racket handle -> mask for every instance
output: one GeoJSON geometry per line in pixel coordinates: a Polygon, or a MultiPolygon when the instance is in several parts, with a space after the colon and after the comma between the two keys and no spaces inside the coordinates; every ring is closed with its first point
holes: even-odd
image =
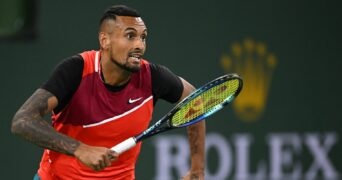
{"type": "Polygon", "coordinates": [[[130,149],[136,145],[136,141],[134,137],[130,137],[132,138],[129,138],[124,141],[123,141],[120,143],[112,147],[111,150],[115,151],[116,153],[120,154],[130,149]]]}

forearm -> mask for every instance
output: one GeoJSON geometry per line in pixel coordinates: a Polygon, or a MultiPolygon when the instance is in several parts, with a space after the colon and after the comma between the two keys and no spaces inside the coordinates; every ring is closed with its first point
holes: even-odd
{"type": "Polygon", "coordinates": [[[39,117],[33,117],[25,115],[25,112],[20,113],[14,117],[14,122],[12,128],[13,133],[20,136],[38,146],[55,151],[70,155],[73,155],[76,149],[80,143],[77,141],[55,131],[50,124],[47,123],[43,118],[39,117]]]}
{"type": "MultiPolygon", "coordinates": [[[[201,121],[193,125],[187,127],[188,138],[190,147],[191,159],[191,168],[189,172],[183,179],[187,180],[190,179],[198,180],[204,178],[205,155],[205,136],[206,132],[205,121],[201,121]]],[[[185,98],[195,90],[195,88],[185,80],[181,78],[181,80],[183,84],[184,89],[181,97],[180,100],[182,100],[185,98]]]]}
{"type": "Polygon", "coordinates": [[[204,172],[205,156],[205,136],[206,130],[205,125],[205,121],[201,121],[201,122],[195,124],[187,128],[188,136],[190,146],[191,158],[191,171],[194,172],[204,172]]]}
{"type": "Polygon", "coordinates": [[[15,115],[12,120],[12,133],[16,134],[33,143],[41,147],[55,151],[70,155],[73,155],[75,151],[80,144],[81,143],[67,136],[57,132],[52,126],[43,119],[43,115],[47,113],[52,109],[50,101],[53,96],[51,93],[42,89],[39,89],[30,97],[18,111],[15,115]]]}

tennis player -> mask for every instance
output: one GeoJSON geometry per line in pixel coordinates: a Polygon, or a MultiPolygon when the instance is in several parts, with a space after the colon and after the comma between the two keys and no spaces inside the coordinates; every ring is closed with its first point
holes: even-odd
{"type": "MultiPolygon", "coordinates": [[[[185,80],[179,77],[164,66],[151,63],[143,59],[146,47],[147,29],[142,19],[136,10],[123,5],[111,6],[105,11],[100,21],[98,37],[100,49],[88,51],[66,58],[57,66],[48,80],[34,92],[15,114],[12,121],[12,132],[45,149],[35,178],[44,180],[61,179],[93,180],[98,179],[119,179],[130,180],[135,179],[135,166],[141,147],[140,143],[133,148],[119,155],[110,148],[120,142],[145,130],[151,121],[154,108],[158,99],[162,99],[174,104],[181,100],[193,91],[194,87],[185,80]],[[52,125],[44,120],[43,116],[52,111],[52,125]]],[[[205,125],[203,121],[187,128],[191,154],[191,168],[182,179],[204,179],[204,159],[205,125]]]]}

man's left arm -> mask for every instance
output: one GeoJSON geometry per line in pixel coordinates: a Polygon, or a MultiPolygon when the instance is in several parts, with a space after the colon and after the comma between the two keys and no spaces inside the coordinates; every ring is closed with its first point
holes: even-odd
{"type": "MultiPolygon", "coordinates": [[[[187,127],[187,131],[190,148],[191,158],[191,165],[190,170],[183,178],[183,180],[204,180],[204,176],[205,154],[205,133],[206,135],[205,121],[201,121],[193,125],[187,127]]],[[[184,88],[182,94],[180,101],[181,100],[188,96],[189,94],[195,90],[195,88],[189,83],[185,80],[181,78],[182,83],[184,88]]]]}

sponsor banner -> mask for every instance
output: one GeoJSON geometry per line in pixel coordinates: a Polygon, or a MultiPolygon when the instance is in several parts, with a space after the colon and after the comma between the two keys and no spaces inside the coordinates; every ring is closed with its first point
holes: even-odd
{"type": "MultiPolygon", "coordinates": [[[[218,133],[208,133],[206,145],[206,156],[207,162],[205,171],[207,180],[244,179],[250,180],[255,179],[265,180],[266,179],[326,179],[339,179],[340,175],[334,163],[334,159],[330,156],[331,152],[336,151],[336,146],[339,142],[339,136],[338,132],[324,132],[326,133],[310,132],[303,133],[285,132],[281,133],[275,132],[267,133],[263,138],[258,138],[254,135],[250,133],[243,133],[233,134],[228,137],[218,133]],[[261,153],[256,151],[256,146],[261,147],[261,153]]],[[[155,180],[170,180],[174,179],[174,174],[177,178],[183,176],[189,168],[189,161],[190,155],[187,137],[180,135],[162,135],[156,137],[152,142],[155,152],[155,180]]]]}

